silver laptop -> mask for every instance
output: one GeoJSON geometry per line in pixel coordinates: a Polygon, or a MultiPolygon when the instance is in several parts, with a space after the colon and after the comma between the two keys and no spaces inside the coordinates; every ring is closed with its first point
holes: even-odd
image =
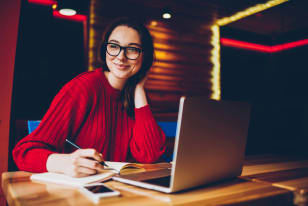
{"type": "Polygon", "coordinates": [[[246,140],[249,122],[250,112],[250,107],[247,103],[227,101],[218,101],[210,100],[206,97],[181,97],[180,102],[177,124],[173,163],[171,168],[159,171],[149,172],[142,174],[135,174],[113,177],[114,180],[141,187],[155,190],[167,193],[171,193],[218,181],[235,177],[241,174],[245,151],[246,140]]]}

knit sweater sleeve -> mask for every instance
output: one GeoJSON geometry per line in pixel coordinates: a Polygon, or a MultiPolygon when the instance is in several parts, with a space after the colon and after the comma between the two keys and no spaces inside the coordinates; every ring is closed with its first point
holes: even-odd
{"type": "Polygon", "coordinates": [[[152,163],[158,160],[165,151],[165,146],[166,138],[164,133],[160,127],[157,124],[150,109],[149,105],[139,108],[135,108],[135,123],[134,127],[132,141],[131,139],[130,146],[131,152],[133,156],[138,162],[147,163],[152,163]]]}
{"type": "Polygon", "coordinates": [[[49,155],[53,153],[59,153],[64,151],[65,138],[73,135],[80,125],[86,112],[86,97],[81,94],[85,94],[81,85],[79,85],[78,80],[73,80],[63,87],[53,100],[47,112],[41,121],[37,129],[17,143],[13,151],[13,157],[16,164],[20,170],[35,172],[43,172],[47,171],[46,166],[46,162],[49,155]]]}

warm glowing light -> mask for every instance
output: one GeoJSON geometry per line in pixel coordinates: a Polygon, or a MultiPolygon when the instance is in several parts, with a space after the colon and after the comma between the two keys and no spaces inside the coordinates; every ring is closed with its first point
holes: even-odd
{"type": "Polygon", "coordinates": [[[173,16],[171,14],[166,12],[167,13],[165,13],[161,16],[165,19],[169,19],[173,16]]]}
{"type": "Polygon", "coordinates": [[[176,49],[176,47],[174,47],[171,45],[169,45],[165,43],[155,43],[154,41],[153,45],[154,43],[154,48],[156,49],[169,50],[176,49]]]}
{"type": "Polygon", "coordinates": [[[169,63],[164,62],[157,60],[158,61],[154,61],[153,65],[154,67],[163,68],[174,68],[174,65],[169,63]]]}
{"type": "Polygon", "coordinates": [[[61,9],[60,8],[59,13],[66,16],[72,16],[76,14],[77,12],[75,10],[67,8],[63,9],[61,9]]]}
{"type": "Polygon", "coordinates": [[[258,4],[252,7],[246,9],[242,11],[240,11],[233,15],[229,17],[227,17],[217,20],[216,24],[217,24],[220,26],[222,26],[238,20],[251,15],[262,11],[267,9],[278,5],[285,2],[290,1],[288,0],[271,0],[264,4],[258,4]]]}
{"type": "MultiPolygon", "coordinates": [[[[92,48],[96,48],[97,44],[94,37],[100,34],[97,34],[93,28],[90,27],[88,31],[89,32],[88,45],[88,65],[88,71],[92,71],[96,69],[95,68],[94,64],[97,58],[96,55],[97,48],[96,50],[92,48]]],[[[94,1],[91,1],[90,5],[89,18],[89,23],[91,26],[91,24],[93,25],[95,21],[94,6],[94,1]]]]}
{"type": "Polygon", "coordinates": [[[173,53],[163,51],[155,50],[155,55],[156,59],[165,60],[171,61],[177,59],[176,55],[172,54],[173,53]]]}
{"type": "Polygon", "coordinates": [[[166,39],[164,40],[172,39],[172,35],[171,37],[169,34],[156,31],[152,30],[150,30],[151,35],[155,38],[153,39],[157,38],[158,39],[166,39]]]}
{"type": "Polygon", "coordinates": [[[153,26],[157,26],[158,24],[158,22],[156,21],[151,21],[150,25],[153,26]]]}
{"type": "Polygon", "coordinates": [[[53,15],[55,18],[59,18],[73,21],[83,22],[87,20],[87,16],[83,15],[75,14],[77,15],[70,16],[62,15],[59,11],[55,10],[53,10],[53,15]]]}
{"type": "Polygon", "coordinates": [[[289,0],[271,0],[266,3],[262,4],[258,4],[254,6],[238,12],[232,16],[219,19],[213,24],[211,28],[212,32],[211,45],[212,43],[213,48],[211,52],[211,58],[210,58],[213,65],[211,83],[212,81],[212,91],[211,98],[218,100],[222,99],[221,98],[220,67],[220,55],[219,30],[219,26],[222,26],[248,16],[267,9],[288,1],[289,0]]]}
{"type": "Polygon", "coordinates": [[[213,47],[212,51],[211,52],[211,61],[213,64],[213,68],[211,72],[211,80],[212,85],[211,89],[212,89],[211,99],[220,100],[221,98],[221,91],[220,84],[221,86],[220,77],[220,47],[219,40],[220,36],[219,27],[218,25],[213,25],[211,28],[213,35],[212,34],[211,44],[213,47]]]}
{"type": "Polygon", "coordinates": [[[58,6],[57,4],[53,4],[52,7],[53,10],[56,10],[58,6]]]}

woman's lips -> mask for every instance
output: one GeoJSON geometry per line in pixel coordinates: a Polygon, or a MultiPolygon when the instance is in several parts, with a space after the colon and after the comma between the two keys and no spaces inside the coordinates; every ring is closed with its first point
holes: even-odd
{"type": "Polygon", "coordinates": [[[114,63],[115,66],[119,69],[123,70],[128,68],[130,66],[123,64],[114,63]]]}

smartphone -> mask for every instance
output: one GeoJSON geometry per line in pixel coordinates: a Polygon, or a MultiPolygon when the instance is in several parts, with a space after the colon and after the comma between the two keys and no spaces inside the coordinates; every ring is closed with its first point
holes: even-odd
{"type": "Polygon", "coordinates": [[[84,194],[92,201],[95,203],[98,203],[101,198],[116,196],[119,196],[120,194],[121,193],[107,186],[102,183],[95,183],[93,184],[88,184],[81,187],[80,186],[80,191],[84,194]]]}

